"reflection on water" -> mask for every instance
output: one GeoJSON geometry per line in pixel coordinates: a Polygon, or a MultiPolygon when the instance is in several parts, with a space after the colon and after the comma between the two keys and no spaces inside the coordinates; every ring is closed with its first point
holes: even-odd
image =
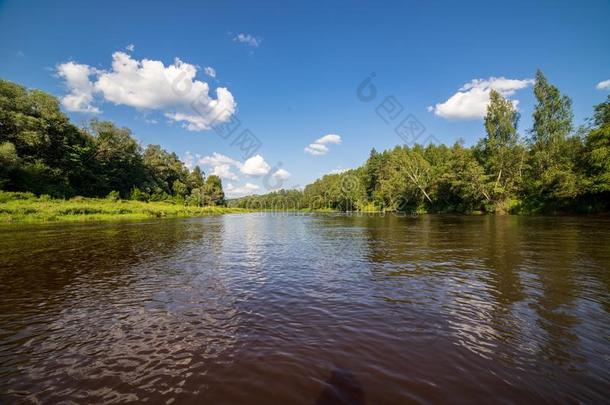
{"type": "Polygon", "coordinates": [[[212,218],[110,224],[2,226],[0,235],[0,403],[73,401],[78,402],[124,402],[128,401],[234,403],[384,403],[504,399],[510,401],[572,401],[601,402],[610,395],[610,220],[595,218],[558,218],[423,216],[415,218],[389,216],[285,215],[247,214],[212,218]]]}

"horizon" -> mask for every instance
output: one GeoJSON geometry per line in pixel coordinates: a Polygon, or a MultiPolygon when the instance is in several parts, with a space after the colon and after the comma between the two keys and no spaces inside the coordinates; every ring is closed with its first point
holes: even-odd
{"type": "Polygon", "coordinates": [[[219,174],[229,198],[268,193],[278,184],[287,189],[303,187],[324,175],[358,167],[366,160],[371,149],[384,150],[402,144],[430,142],[452,144],[462,138],[469,147],[485,134],[482,119],[492,88],[514,102],[520,114],[519,134],[527,136],[533,107],[532,80],[538,67],[573,103],[575,128],[585,123],[595,105],[605,100],[610,89],[610,57],[608,51],[610,3],[595,1],[586,7],[546,1],[534,5],[524,2],[491,10],[483,3],[433,5],[417,2],[383,7],[367,1],[347,10],[345,5],[314,3],[274,7],[257,7],[239,2],[166,8],[160,3],[149,4],[145,10],[133,3],[118,8],[112,1],[90,13],[63,1],[62,7],[37,1],[0,4],[0,53],[4,62],[0,67],[0,77],[53,94],[61,100],[63,109],[76,124],[95,118],[130,128],[141,144],[157,144],[180,157],[191,168],[198,164],[207,174],[219,174]],[[416,135],[396,132],[397,125],[404,122],[419,128],[416,135]]]}

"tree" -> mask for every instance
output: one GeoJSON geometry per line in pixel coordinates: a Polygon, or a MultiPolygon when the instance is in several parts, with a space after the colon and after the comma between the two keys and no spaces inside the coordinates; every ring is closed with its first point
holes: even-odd
{"type": "Polygon", "coordinates": [[[94,157],[99,170],[100,181],[98,187],[98,194],[105,195],[113,190],[119,191],[121,195],[125,197],[129,196],[133,187],[139,187],[143,184],[145,177],[144,167],[142,159],[141,148],[131,135],[131,131],[127,127],[119,128],[111,122],[93,120],[90,125],[95,141],[95,153],[94,157]]]}
{"type": "MultiPolygon", "coordinates": [[[[372,149],[366,162],[360,167],[338,174],[328,174],[310,184],[303,190],[281,190],[264,195],[250,196],[230,201],[231,205],[253,208],[330,208],[339,210],[378,209],[391,210],[468,211],[485,209],[498,212],[511,200],[521,198],[520,210],[551,209],[593,211],[607,209],[610,198],[610,98],[596,106],[591,124],[580,129],[579,136],[572,135],[572,119],[571,102],[538,71],[534,88],[536,100],[533,126],[527,143],[521,144],[517,130],[518,114],[513,105],[496,91],[492,91],[484,125],[487,135],[474,147],[435,145],[398,146],[392,150],[380,152],[372,149]]],[[[11,191],[25,191],[62,197],[78,195],[119,197],[153,201],[181,201],[194,205],[225,205],[221,179],[215,175],[207,178],[198,166],[189,171],[176,155],[154,144],[142,149],[128,128],[121,128],[110,122],[93,120],[87,128],[78,128],[61,112],[59,101],[51,95],[0,79],[0,188],[11,191]]]]}
{"type": "Polygon", "coordinates": [[[13,173],[19,166],[19,157],[13,144],[9,142],[0,143],[0,187],[4,187],[8,183],[11,181],[13,173]]]}
{"type": "Polygon", "coordinates": [[[482,166],[475,157],[474,151],[470,148],[464,148],[463,141],[457,141],[451,149],[444,168],[440,173],[436,181],[437,192],[436,190],[437,199],[442,199],[444,202],[444,208],[450,207],[452,211],[464,212],[468,212],[481,209],[484,203],[491,203],[491,199],[487,189],[487,177],[482,166]]]}
{"type": "Polygon", "coordinates": [[[188,186],[179,180],[175,180],[173,183],[172,187],[173,195],[177,197],[182,198],[186,197],[189,192],[188,186]]]}
{"type": "Polygon", "coordinates": [[[586,137],[585,142],[585,158],[586,188],[588,192],[593,194],[610,192],[610,95],[607,100],[595,106],[594,112],[593,125],[586,137]]]}
{"type": "Polygon", "coordinates": [[[541,70],[537,70],[534,88],[534,94],[537,101],[533,115],[532,139],[534,144],[548,145],[552,143],[565,140],[572,130],[572,120],[573,116],[571,99],[565,95],[561,95],[557,87],[550,84],[544,75],[541,70]]]}
{"type": "Polygon", "coordinates": [[[210,175],[206,180],[204,186],[205,205],[225,205],[225,197],[222,186],[221,178],[215,175],[210,175]]]}
{"type": "Polygon", "coordinates": [[[146,168],[148,187],[152,189],[158,188],[170,195],[174,193],[173,187],[174,181],[179,181],[184,184],[188,184],[188,170],[180,160],[175,153],[169,153],[161,148],[159,145],[148,145],[143,154],[143,162],[146,168]]]}
{"type": "Polygon", "coordinates": [[[396,147],[389,155],[388,160],[388,164],[383,168],[380,180],[380,195],[382,196],[385,207],[391,210],[418,209],[422,207],[426,200],[429,204],[433,202],[428,190],[432,184],[432,167],[423,155],[423,150],[420,145],[416,145],[412,150],[408,147],[396,147]]]}
{"type": "Polygon", "coordinates": [[[92,147],[92,139],[83,131],[74,126],[60,109],[58,100],[53,96],[37,90],[30,90],[11,82],[0,80],[0,144],[11,143],[20,162],[19,167],[10,171],[10,178],[6,178],[4,187],[17,191],[23,190],[60,196],[69,196],[82,191],[83,179],[92,171],[85,167],[89,162],[85,159],[92,147]]]}
{"type": "MultiPolygon", "coordinates": [[[[134,187],[131,191],[129,197],[130,200],[141,201],[148,201],[149,197],[148,195],[139,188],[138,187],[134,187]]],[[[111,194],[114,192],[109,193],[109,196],[114,196],[112,198],[117,195],[115,194],[111,194]]]]}
{"type": "Polygon", "coordinates": [[[378,180],[381,163],[381,155],[377,152],[375,148],[372,148],[370,152],[369,158],[365,163],[363,172],[364,184],[365,190],[368,198],[371,200],[377,187],[378,180]]]}
{"type": "Polygon", "coordinates": [[[490,91],[490,101],[484,121],[487,136],[479,142],[477,149],[486,174],[489,176],[489,196],[497,203],[514,196],[520,182],[525,150],[519,146],[519,137],[517,131],[519,116],[512,103],[495,90],[490,91]]]}
{"type": "Polygon", "coordinates": [[[566,96],[561,95],[557,87],[549,84],[542,72],[537,70],[534,92],[537,102],[533,115],[533,124],[530,141],[531,146],[529,164],[528,188],[527,192],[531,197],[543,200],[558,200],[564,198],[574,198],[578,193],[577,181],[574,165],[576,158],[575,153],[578,149],[577,143],[568,140],[572,127],[572,115],[571,100],[566,96]]]}
{"type": "Polygon", "coordinates": [[[198,188],[202,188],[204,184],[205,179],[204,178],[204,174],[198,165],[193,170],[189,172],[187,179],[187,183],[189,188],[191,189],[198,188]]]}

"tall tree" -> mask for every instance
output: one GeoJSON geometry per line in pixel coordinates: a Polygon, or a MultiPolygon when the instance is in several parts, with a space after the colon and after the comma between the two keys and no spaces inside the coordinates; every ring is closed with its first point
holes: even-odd
{"type": "Polygon", "coordinates": [[[574,168],[576,143],[568,141],[568,137],[572,129],[572,110],[570,98],[560,93],[557,87],[550,84],[542,72],[537,70],[534,92],[537,101],[533,115],[533,127],[531,131],[531,154],[530,152],[528,191],[532,197],[544,200],[555,200],[563,198],[573,198],[578,194],[577,181],[574,168]]]}
{"type": "Polygon", "coordinates": [[[203,187],[204,183],[204,174],[198,165],[193,170],[189,172],[187,179],[187,184],[190,189],[199,188],[203,187]]]}
{"type": "Polygon", "coordinates": [[[489,194],[495,202],[500,202],[510,197],[514,196],[519,185],[524,158],[524,149],[520,147],[517,127],[519,115],[512,103],[495,90],[491,90],[489,103],[484,121],[484,126],[486,130],[486,137],[480,141],[478,146],[480,158],[486,173],[489,177],[489,194]]]}
{"type": "Polygon", "coordinates": [[[119,128],[111,122],[93,120],[90,125],[94,136],[96,148],[95,158],[100,170],[101,181],[99,193],[105,195],[111,191],[118,191],[124,196],[128,196],[134,186],[139,187],[144,182],[145,178],[141,149],[128,128],[119,128]]]}
{"type": "Polygon", "coordinates": [[[533,143],[538,144],[547,145],[550,143],[565,140],[572,130],[572,121],[573,117],[572,108],[572,103],[570,98],[560,93],[557,87],[549,83],[541,70],[537,70],[534,87],[534,94],[537,101],[533,115],[533,127],[531,132],[533,143]]]}
{"type": "MultiPolygon", "coordinates": [[[[188,184],[188,170],[180,160],[175,153],[169,153],[163,149],[158,145],[148,145],[144,151],[143,157],[143,161],[146,168],[148,187],[153,194],[164,193],[170,195],[175,193],[173,186],[176,180],[183,184],[188,184]]],[[[185,191],[180,187],[178,188],[182,191],[185,191]]]]}
{"type": "Polygon", "coordinates": [[[381,155],[377,152],[375,148],[372,148],[370,152],[369,158],[364,165],[364,169],[363,173],[365,190],[368,198],[372,199],[377,186],[380,168],[381,166],[381,155]]]}
{"type": "Polygon", "coordinates": [[[586,175],[587,191],[592,194],[610,192],[610,94],[607,100],[595,106],[593,121],[593,126],[587,135],[585,141],[585,169],[586,175]]]}
{"type": "Polygon", "coordinates": [[[209,175],[206,180],[204,187],[205,205],[225,205],[225,195],[222,186],[221,178],[215,175],[209,175]]]}

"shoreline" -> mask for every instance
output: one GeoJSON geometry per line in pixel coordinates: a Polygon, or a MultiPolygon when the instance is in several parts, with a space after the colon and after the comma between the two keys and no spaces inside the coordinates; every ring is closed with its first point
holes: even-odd
{"type": "Polygon", "coordinates": [[[131,200],[76,197],[68,200],[50,198],[46,196],[25,198],[5,192],[0,203],[0,224],[17,224],[102,221],[139,220],[159,218],[180,218],[199,217],[235,213],[251,212],[245,209],[220,206],[191,206],[175,202],[160,201],[156,202],[148,202],[131,200]]]}
{"type": "Polygon", "coordinates": [[[132,200],[76,197],[68,200],[51,198],[47,196],[38,197],[21,193],[13,193],[3,192],[0,199],[0,225],[19,224],[95,222],[123,221],[171,218],[193,218],[217,215],[241,213],[272,213],[285,214],[298,213],[302,214],[315,213],[321,213],[355,215],[394,215],[404,217],[415,217],[423,215],[449,215],[472,216],[488,215],[499,216],[533,216],[556,217],[567,216],[608,218],[610,214],[603,212],[593,214],[566,212],[494,214],[482,212],[437,212],[399,213],[392,211],[343,211],[328,209],[307,209],[285,210],[253,209],[219,206],[191,206],[180,202],[164,201],[149,202],[132,200]]]}

